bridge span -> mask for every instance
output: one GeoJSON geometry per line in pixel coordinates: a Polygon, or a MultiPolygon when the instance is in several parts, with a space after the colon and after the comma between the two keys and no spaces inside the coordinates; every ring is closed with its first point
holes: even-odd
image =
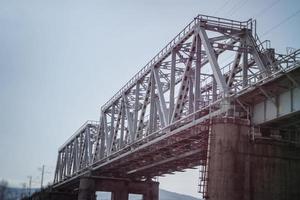
{"type": "Polygon", "coordinates": [[[270,41],[260,41],[256,31],[256,21],[251,19],[247,21],[238,21],[210,16],[198,15],[106,103],[102,107],[99,121],[88,121],[67,141],[59,148],[54,181],[50,191],[57,193],[54,199],[72,199],[86,200],[95,198],[95,191],[111,191],[113,200],[128,200],[128,193],[142,194],[145,200],[158,200],[158,184],[155,177],[197,167],[200,169],[199,184],[199,197],[215,200],[255,199],[300,199],[300,193],[297,187],[300,183],[300,49],[285,55],[277,53],[270,45],[270,41]]]}

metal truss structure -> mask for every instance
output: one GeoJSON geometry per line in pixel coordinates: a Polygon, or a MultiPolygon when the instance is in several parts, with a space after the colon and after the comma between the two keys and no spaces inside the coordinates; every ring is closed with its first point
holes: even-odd
{"type": "Polygon", "coordinates": [[[71,176],[75,172],[88,167],[92,161],[93,148],[93,144],[96,140],[99,128],[98,122],[94,121],[88,121],[82,125],[75,133],[61,148],[57,159],[57,163],[62,166],[65,166],[56,169],[56,173],[66,177],[71,176]]]}
{"type": "MultiPolygon", "coordinates": [[[[101,108],[100,124],[88,122],[66,143],[59,150],[57,165],[55,174],[54,185],[58,187],[86,173],[93,173],[107,176],[128,177],[136,179],[145,179],[164,174],[179,171],[199,165],[206,166],[208,156],[210,121],[212,117],[218,116],[237,117],[248,122],[251,117],[251,106],[242,101],[238,98],[251,90],[299,66],[299,58],[300,52],[296,51],[286,56],[275,54],[274,49],[270,48],[268,41],[261,42],[256,33],[256,23],[253,19],[243,22],[209,16],[198,15],[124,86],[101,108]]],[[[288,77],[293,84],[300,84],[292,77],[288,77]]]]}

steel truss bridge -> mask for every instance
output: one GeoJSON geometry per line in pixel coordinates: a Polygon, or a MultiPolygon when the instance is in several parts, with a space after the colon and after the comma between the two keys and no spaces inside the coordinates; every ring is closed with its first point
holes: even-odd
{"type": "MultiPolygon", "coordinates": [[[[287,55],[278,54],[271,48],[269,41],[260,41],[256,32],[256,21],[251,19],[244,22],[203,15],[198,15],[155,56],[106,103],[102,106],[99,122],[88,121],[63,145],[59,148],[53,188],[60,188],[77,181],[80,177],[90,174],[108,177],[124,177],[136,180],[144,180],[194,167],[201,166],[202,174],[200,178],[200,192],[205,193],[205,175],[208,158],[210,125],[213,119],[234,120],[252,125],[254,131],[249,134],[253,137],[257,136],[258,129],[269,126],[286,130],[291,127],[299,129],[300,91],[299,87],[300,73],[300,50],[296,50],[287,55]],[[289,116],[289,124],[285,116],[289,116]]],[[[284,134],[281,139],[286,139],[284,134]]]]}

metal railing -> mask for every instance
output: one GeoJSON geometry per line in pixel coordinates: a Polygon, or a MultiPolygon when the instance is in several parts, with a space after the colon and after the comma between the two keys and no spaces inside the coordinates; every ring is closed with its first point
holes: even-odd
{"type": "Polygon", "coordinates": [[[275,63],[276,65],[281,67],[281,70],[285,70],[290,68],[294,66],[299,66],[300,64],[300,49],[299,49],[287,55],[283,55],[282,57],[278,58],[276,62],[275,63]]]}
{"type": "Polygon", "coordinates": [[[67,146],[70,142],[74,140],[74,138],[76,138],[78,134],[80,134],[85,128],[85,126],[86,128],[88,124],[89,125],[99,126],[99,122],[97,121],[89,120],[87,121],[76,131],[75,132],[71,137],[69,137],[65,143],[59,147],[59,151],[60,151],[67,146]]]}
{"type": "MultiPolygon", "coordinates": [[[[163,128],[155,132],[150,134],[143,138],[137,140],[132,143],[127,144],[127,145],[115,152],[109,155],[107,155],[103,158],[92,163],[91,163],[86,167],[81,169],[74,174],[70,176],[66,177],[55,184],[60,183],[72,177],[78,176],[89,168],[97,169],[102,165],[109,160],[112,160],[123,154],[128,153],[134,150],[141,148],[142,145],[153,142],[160,137],[166,137],[163,135],[167,135],[168,132],[173,131],[181,127],[186,125],[196,123],[194,122],[200,123],[206,120],[219,115],[222,113],[226,112],[226,110],[220,110],[220,106],[223,102],[223,99],[218,99],[214,102],[210,102],[207,106],[201,108],[196,112],[190,114],[180,119],[166,127],[163,128]],[[208,110],[207,114],[202,114],[204,110],[208,110]]],[[[88,121],[80,127],[73,135],[62,147],[66,146],[70,142],[89,124],[97,125],[99,122],[92,121],[88,121]]],[[[240,95],[248,90],[251,86],[251,85],[241,90],[236,94],[232,94],[227,98],[232,99],[236,98],[240,95]]],[[[280,74],[278,70],[278,72],[271,75],[265,78],[256,84],[263,84],[264,81],[268,79],[273,78],[280,74]]],[[[300,54],[300,50],[294,52],[295,56],[300,54]]],[[[296,65],[290,67],[290,68],[297,67],[296,65]]],[[[287,57],[291,57],[288,54],[287,57]]]]}
{"type": "Polygon", "coordinates": [[[252,18],[247,21],[239,21],[222,18],[205,15],[198,15],[180,32],[160,51],[156,55],[137,73],[111,98],[101,107],[101,110],[104,111],[112,105],[112,103],[121,97],[123,93],[133,87],[136,81],[147,75],[150,71],[152,67],[158,63],[168,55],[169,55],[171,51],[179,42],[187,37],[193,30],[194,26],[201,22],[205,22],[208,24],[220,27],[242,30],[243,29],[248,29],[253,30],[253,22],[252,18]]]}
{"type": "Polygon", "coordinates": [[[151,67],[157,64],[161,58],[165,57],[170,51],[178,42],[179,41],[188,35],[197,22],[196,20],[193,20],[178,34],[159,52],[136,74],[108,101],[104,104],[101,108],[102,111],[106,110],[111,104],[113,102],[119,98],[121,97],[122,93],[126,91],[132,87],[136,81],[143,77],[144,76],[150,71],[151,67]]]}
{"type": "Polygon", "coordinates": [[[252,30],[253,26],[253,21],[254,20],[250,19],[247,21],[240,21],[223,18],[211,16],[205,15],[198,15],[195,19],[201,22],[206,22],[212,25],[214,25],[220,27],[228,28],[233,29],[239,29],[239,30],[247,28],[252,30]]]}

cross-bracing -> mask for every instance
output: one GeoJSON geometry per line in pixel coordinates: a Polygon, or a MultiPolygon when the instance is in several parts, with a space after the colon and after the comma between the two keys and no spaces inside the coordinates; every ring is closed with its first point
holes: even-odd
{"type": "MultiPolygon", "coordinates": [[[[240,119],[240,123],[251,123],[251,106],[241,101],[239,97],[267,82],[281,76],[289,71],[299,67],[299,50],[295,51],[288,55],[277,54],[269,47],[269,41],[261,42],[256,33],[256,21],[251,19],[243,22],[203,15],[198,15],[124,86],[101,108],[100,122],[88,122],[81,127],[59,150],[54,182],[54,187],[59,187],[86,174],[90,174],[113,177],[123,177],[141,180],[149,179],[161,175],[194,167],[198,165],[204,166],[201,192],[205,194],[205,167],[208,161],[209,134],[211,118],[225,116],[240,119]]],[[[289,80],[294,84],[299,84],[289,75],[289,80]]]]}

